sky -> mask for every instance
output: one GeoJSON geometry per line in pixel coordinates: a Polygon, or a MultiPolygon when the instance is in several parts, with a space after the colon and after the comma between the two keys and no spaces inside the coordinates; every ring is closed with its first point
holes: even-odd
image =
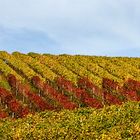
{"type": "Polygon", "coordinates": [[[140,57],[140,0],[0,0],[0,50],[4,50],[10,52],[19,51],[23,53],[33,52],[40,53],[63,54],[73,54],[90,55],[113,56],[119,56],[140,57]]]}

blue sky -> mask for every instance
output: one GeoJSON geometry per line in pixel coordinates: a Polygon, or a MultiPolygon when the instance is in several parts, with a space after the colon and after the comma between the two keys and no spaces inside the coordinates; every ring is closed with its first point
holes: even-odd
{"type": "Polygon", "coordinates": [[[65,53],[70,54],[101,55],[114,56],[140,56],[140,0],[0,0],[0,50],[5,50],[9,52],[18,51],[25,53],[31,52],[44,53],[61,54],[65,53]]]}

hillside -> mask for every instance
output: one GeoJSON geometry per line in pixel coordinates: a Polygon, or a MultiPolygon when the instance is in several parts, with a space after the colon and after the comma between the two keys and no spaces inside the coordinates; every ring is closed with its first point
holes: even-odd
{"type": "Polygon", "coordinates": [[[140,68],[140,58],[114,57],[83,56],[77,55],[73,56],[64,54],[64,55],[39,54],[33,53],[23,54],[19,52],[15,52],[10,54],[1,50],[0,55],[0,95],[1,101],[0,106],[1,112],[0,116],[3,118],[8,116],[14,118],[23,117],[30,113],[40,112],[47,110],[54,110],[58,111],[62,109],[70,109],[70,110],[81,107],[86,107],[101,108],[104,106],[112,105],[113,104],[120,105],[124,102],[129,101],[140,101],[140,68]]]}
{"type": "Polygon", "coordinates": [[[1,50],[0,55],[0,138],[5,139],[104,139],[134,139],[138,140],[140,137],[140,84],[140,58],[116,57],[110,57],[73,55],[65,55],[67,54],[60,55],[42,54],[33,53],[23,54],[19,52],[15,52],[10,54],[1,50]]]}

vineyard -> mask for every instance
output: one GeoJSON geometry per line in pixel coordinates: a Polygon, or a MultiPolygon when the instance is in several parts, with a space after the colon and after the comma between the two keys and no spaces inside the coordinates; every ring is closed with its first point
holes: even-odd
{"type": "MultiPolygon", "coordinates": [[[[54,121],[53,114],[56,118],[60,117],[67,120],[65,117],[69,118],[74,123],[71,118],[77,117],[76,124],[80,116],[85,122],[84,127],[87,122],[87,131],[83,130],[88,140],[91,135],[95,140],[99,137],[106,140],[108,135],[111,140],[112,138],[111,134],[117,132],[117,128],[109,131],[107,128],[104,135],[96,134],[91,134],[91,127],[89,130],[89,121],[94,122],[90,120],[92,116],[98,115],[95,119],[96,123],[99,121],[97,119],[99,114],[107,113],[107,109],[110,111],[119,109],[124,111],[129,105],[133,114],[138,113],[140,114],[140,103],[139,105],[140,97],[140,58],[116,57],[106,57],[74,55],[74,56],[65,54],[61,55],[42,54],[32,53],[25,54],[18,52],[14,52],[11,54],[1,50],[0,55],[0,120],[1,118],[0,127],[0,136],[4,139],[10,139],[11,134],[3,136],[2,133],[10,133],[6,128],[2,128],[5,120],[11,126],[13,122],[10,123],[9,119],[15,120],[16,123],[20,122],[23,126],[23,129],[27,129],[24,123],[22,122],[30,120],[41,121],[44,115],[43,111],[47,114],[45,122],[48,121],[54,121]],[[78,115],[79,111],[83,112],[82,116],[78,115]],[[84,117],[88,117],[86,122],[84,117]],[[132,109],[136,107],[136,111],[132,109]],[[130,103],[133,107],[131,108],[130,103]]],[[[140,116],[132,116],[137,118],[132,126],[131,126],[134,131],[130,133],[123,136],[119,134],[113,137],[115,137],[119,139],[123,137],[138,139],[140,134],[140,116]]],[[[38,134],[39,132],[34,133],[34,139],[41,139],[45,137],[45,133],[53,139],[57,139],[57,136],[53,133],[58,133],[56,129],[49,133],[49,129],[43,133],[44,129],[40,128],[42,137],[39,138],[38,134]]],[[[62,129],[63,137],[62,139],[70,139],[70,137],[66,137],[66,134],[70,135],[75,139],[79,138],[74,137],[75,130],[72,130],[69,134],[62,129]]],[[[128,119],[131,119],[129,112],[122,112],[126,115],[128,113],[128,119]]],[[[14,138],[19,140],[21,136],[20,134],[14,138]]],[[[77,128],[78,133],[76,135],[82,133],[82,131],[77,128]]],[[[112,115],[106,115],[106,119],[111,116],[112,115]]],[[[72,125],[68,120],[68,126],[72,125]]],[[[57,128],[59,123],[55,121],[57,128]]],[[[97,130],[93,124],[93,130],[97,130]]],[[[19,128],[18,124],[15,124],[17,128],[19,128]]],[[[24,132],[18,132],[24,135],[24,132]]],[[[15,130],[16,135],[18,130],[15,130]]],[[[117,124],[121,120],[118,120],[117,124]]],[[[39,122],[43,125],[43,122],[39,122]]],[[[124,127],[128,127],[126,124],[124,127]]],[[[53,124],[51,124],[53,129],[53,124]]]]}

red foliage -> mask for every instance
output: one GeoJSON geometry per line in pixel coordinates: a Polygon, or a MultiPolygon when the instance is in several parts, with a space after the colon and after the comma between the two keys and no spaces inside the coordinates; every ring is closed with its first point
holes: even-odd
{"type": "Polygon", "coordinates": [[[140,95],[139,97],[136,91],[132,91],[128,89],[125,89],[123,86],[121,90],[120,89],[121,94],[125,96],[127,99],[128,100],[136,101],[140,101],[140,95]]]}
{"type": "Polygon", "coordinates": [[[133,91],[140,91],[140,82],[129,78],[124,84],[125,89],[133,91]]]}
{"type": "Polygon", "coordinates": [[[10,92],[5,89],[0,87],[0,97],[2,101],[6,104],[7,104],[8,107],[11,111],[12,112],[16,113],[18,116],[23,116],[19,113],[21,113],[24,108],[25,107],[21,107],[23,106],[14,98],[10,92]]]}
{"type": "Polygon", "coordinates": [[[122,88],[120,87],[118,82],[114,82],[113,80],[107,78],[103,78],[102,86],[104,91],[104,97],[105,101],[107,101],[110,105],[113,104],[122,104],[122,102],[119,98],[118,96],[123,96],[123,101],[125,98],[125,97],[119,93],[119,90],[122,88]],[[117,92],[116,93],[116,95],[113,95],[113,91],[117,92]]]}
{"type": "Polygon", "coordinates": [[[60,105],[61,105],[66,109],[73,109],[78,107],[77,105],[69,100],[69,98],[64,95],[60,93],[51,86],[49,84],[42,82],[40,78],[36,76],[35,78],[34,76],[32,80],[34,85],[39,89],[43,91],[43,93],[50,95],[51,95],[51,96],[54,100],[58,101],[60,105]]]}
{"type": "Polygon", "coordinates": [[[63,88],[69,91],[72,91],[73,89],[73,83],[72,82],[67,80],[63,77],[58,77],[56,81],[56,83],[62,87],[63,88]]]}
{"type": "Polygon", "coordinates": [[[28,107],[24,107],[24,109],[23,107],[20,113],[20,116],[23,117],[27,116],[30,112],[28,107]]]}
{"type": "MultiPolygon", "coordinates": [[[[103,90],[98,87],[86,77],[80,78],[78,81],[78,85],[79,87],[74,86],[72,82],[67,80],[63,77],[59,77],[56,81],[56,84],[63,89],[69,92],[70,92],[74,93],[75,97],[76,97],[82,102],[88,106],[96,108],[99,108],[103,107],[103,103],[95,98],[91,97],[91,95],[87,93],[88,90],[92,91],[92,92],[95,96],[96,97],[101,97],[104,101],[110,105],[113,104],[122,104],[122,101],[117,97],[120,96],[126,97],[127,100],[140,101],[140,82],[130,79],[127,80],[121,88],[118,83],[113,81],[113,80],[107,78],[103,78],[103,80],[102,84],[103,90]],[[115,90],[115,94],[114,96],[114,92],[115,90]]],[[[34,76],[31,80],[35,87],[36,87],[40,90],[45,94],[49,95],[52,99],[58,102],[63,108],[68,109],[73,109],[78,107],[78,105],[70,100],[68,97],[58,91],[49,84],[48,83],[44,83],[38,76],[34,76]]],[[[51,110],[55,108],[51,106],[51,105],[46,102],[43,98],[35,93],[31,92],[30,86],[27,84],[22,84],[17,80],[15,76],[10,74],[7,78],[10,85],[20,93],[34,103],[36,107],[43,111],[47,109],[51,110]]],[[[0,97],[4,103],[8,105],[8,106],[12,112],[19,113],[21,117],[25,116],[29,113],[29,109],[27,108],[23,108],[13,97],[9,92],[2,88],[0,88],[0,97]]]]}
{"type": "Polygon", "coordinates": [[[81,78],[78,80],[78,86],[81,87],[81,88],[87,90],[85,89],[90,89],[93,93],[95,95],[101,97],[102,95],[102,89],[101,89],[98,87],[92,82],[87,78],[85,77],[81,78]]]}
{"type": "Polygon", "coordinates": [[[34,102],[37,107],[42,111],[47,110],[45,109],[52,110],[53,108],[53,107],[45,102],[42,98],[43,97],[41,97],[38,95],[32,92],[33,93],[29,92],[27,94],[29,99],[34,102]]]}
{"type": "Polygon", "coordinates": [[[103,80],[102,85],[103,89],[112,90],[118,90],[116,89],[120,86],[119,85],[118,83],[113,81],[113,80],[107,78],[103,78],[103,80]]]}
{"type": "Polygon", "coordinates": [[[69,98],[55,90],[55,89],[46,83],[44,83],[44,87],[43,91],[46,92],[52,96],[54,100],[58,101],[65,109],[73,109],[79,107],[77,105],[69,100],[69,98]]]}
{"type": "Polygon", "coordinates": [[[99,109],[97,108],[102,108],[104,106],[100,103],[102,102],[100,102],[96,99],[89,97],[91,98],[85,98],[84,102],[90,106],[91,107],[96,108],[99,109]]]}
{"type": "Polygon", "coordinates": [[[0,119],[2,119],[8,117],[8,114],[6,112],[2,111],[0,111],[0,119]]]}
{"type": "Polygon", "coordinates": [[[82,102],[91,107],[98,108],[99,108],[103,107],[102,103],[98,100],[94,98],[93,98],[83,89],[78,88],[74,90],[76,97],[80,99],[82,102]]]}
{"type": "Polygon", "coordinates": [[[7,103],[9,109],[13,112],[19,114],[21,112],[22,108],[21,104],[17,101],[15,99],[11,100],[11,101],[7,103]]]}
{"type": "Polygon", "coordinates": [[[29,85],[25,84],[20,84],[17,86],[18,92],[19,93],[21,93],[25,96],[27,96],[28,92],[30,92],[30,88],[29,85]]]}
{"type": "Polygon", "coordinates": [[[16,88],[17,81],[15,76],[11,74],[10,73],[7,77],[7,79],[10,85],[11,86],[15,88],[16,88]]]}
{"type": "MultiPolygon", "coordinates": [[[[19,82],[18,81],[18,85],[15,85],[17,86],[12,88],[14,88],[19,91],[17,92],[23,95],[22,96],[26,97],[27,98],[36,105],[36,107],[40,109],[42,111],[44,111],[46,109],[51,109],[52,111],[53,107],[45,102],[42,98],[43,97],[41,97],[35,93],[31,92],[30,86],[27,84],[23,84],[19,82]]],[[[9,78],[10,79],[14,79],[14,80],[17,84],[17,80],[14,75],[10,75],[9,78]]],[[[37,75],[35,78],[34,76],[34,80],[37,79],[37,75]]],[[[11,86],[15,86],[13,85],[11,84],[11,86]]]]}
{"type": "Polygon", "coordinates": [[[129,100],[136,101],[140,101],[140,98],[138,96],[136,91],[128,91],[130,92],[126,92],[126,96],[129,100]]]}
{"type": "Polygon", "coordinates": [[[5,89],[0,87],[0,97],[3,102],[7,104],[9,102],[13,99],[13,97],[11,93],[5,89]]]}
{"type": "Polygon", "coordinates": [[[91,96],[87,93],[86,92],[84,89],[78,88],[74,86],[71,82],[67,80],[62,77],[61,77],[56,80],[58,81],[56,81],[59,86],[61,86],[66,90],[70,92],[76,93],[75,94],[75,96],[80,100],[87,105],[91,107],[98,108],[102,107],[103,106],[101,102],[94,98],[90,97],[91,96]]]}
{"type": "Polygon", "coordinates": [[[34,86],[35,84],[37,88],[38,87],[41,89],[43,89],[43,85],[44,86],[42,81],[41,80],[38,76],[33,76],[31,80],[34,86]]]}
{"type": "Polygon", "coordinates": [[[126,96],[128,100],[139,101],[140,101],[140,82],[129,78],[124,84],[121,89],[122,90],[120,90],[122,94],[126,96]]]}
{"type": "Polygon", "coordinates": [[[104,98],[105,102],[109,103],[109,105],[114,104],[116,104],[121,105],[122,103],[122,101],[115,96],[114,96],[107,92],[104,92],[104,98]]]}

